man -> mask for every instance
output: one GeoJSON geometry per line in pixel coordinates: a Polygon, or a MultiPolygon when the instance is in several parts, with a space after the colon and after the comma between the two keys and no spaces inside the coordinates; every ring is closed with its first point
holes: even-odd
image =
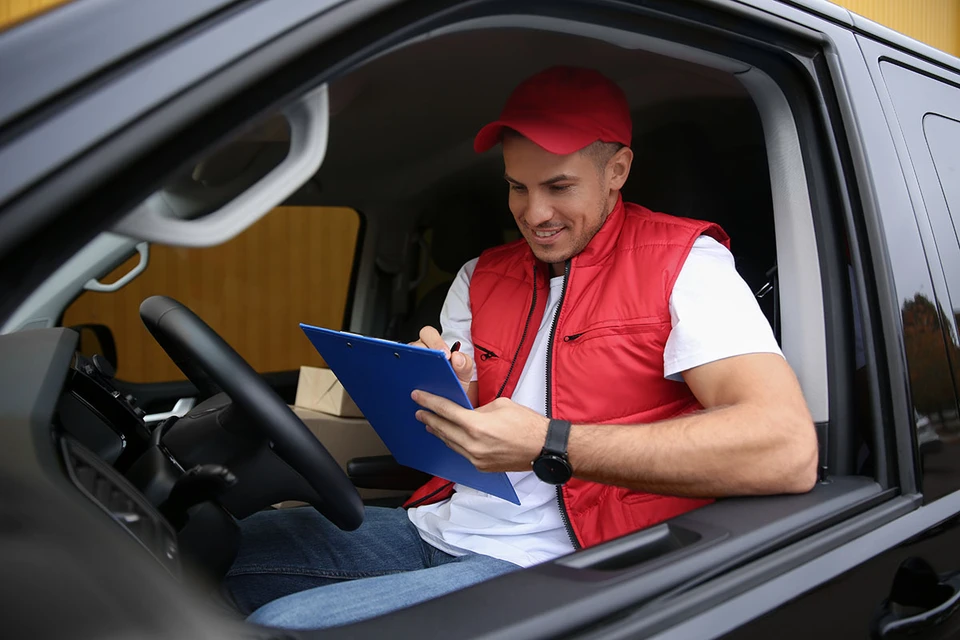
{"type": "Polygon", "coordinates": [[[528,79],[514,90],[498,120],[481,129],[474,143],[479,153],[501,143],[511,210],[524,240],[490,250],[465,265],[450,288],[441,316],[442,334],[430,326],[421,330],[421,344],[446,351],[476,410],[467,410],[423,391],[413,392],[424,427],[484,471],[506,471],[522,504],[518,505],[436,478],[415,494],[404,510],[368,509],[365,523],[355,532],[340,532],[310,509],[261,513],[244,523],[243,548],[226,582],[241,609],[249,611],[274,598],[250,617],[255,622],[295,629],[346,624],[409,605],[645,527],[708,503],[713,497],[809,491],[815,482],[817,447],[813,425],[797,383],[748,287],[737,275],[723,230],[710,223],[676,218],[622,202],[619,193],[630,173],[632,127],[626,98],[615,84],[594,71],[556,66],[528,79]]]}

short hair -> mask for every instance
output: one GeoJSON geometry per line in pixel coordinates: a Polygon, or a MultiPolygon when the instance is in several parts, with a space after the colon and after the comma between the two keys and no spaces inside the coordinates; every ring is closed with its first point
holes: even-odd
{"type": "Polygon", "coordinates": [[[617,142],[604,142],[599,140],[579,151],[581,154],[588,157],[593,161],[598,172],[602,174],[611,158],[627,145],[617,142]]]}
{"type": "MultiPolygon", "coordinates": [[[[627,146],[618,142],[605,142],[598,140],[579,151],[579,153],[591,159],[594,163],[598,173],[603,173],[609,160],[618,152],[627,146]]],[[[507,138],[526,138],[521,133],[509,127],[503,127],[501,134],[501,141],[507,138]]]]}

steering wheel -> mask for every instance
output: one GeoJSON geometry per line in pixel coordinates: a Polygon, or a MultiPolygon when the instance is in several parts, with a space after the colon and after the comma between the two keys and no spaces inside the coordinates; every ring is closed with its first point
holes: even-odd
{"type": "Polygon", "coordinates": [[[275,453],[305,480],[322,499],[321,513],[342,530],[353,530],[361,525],[364,515],[363,505],[357,490],[334,458],[281,398],[242,357],[202,320],[185,306],[166,296],[154,296],[144,300],[140,307],[140,316],[147,329],[185,375],[206,395],[214,395],[223,391],[250,421],[251,429],[270,442],[275,453]]]}

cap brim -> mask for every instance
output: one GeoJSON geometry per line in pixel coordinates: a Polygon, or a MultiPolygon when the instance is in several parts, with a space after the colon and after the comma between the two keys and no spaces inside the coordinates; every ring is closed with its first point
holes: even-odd
{"type": "Polygon", "coordinates": [[[584,148],[596,141],[596,135],[577,130],[566,125],[556,124],[539,119],[534,121],[506,120],[499,120],[486,125],[477,134],[474,141],[474,148],[477,153],[486,152],[500,142],[504,128],[513,129],[545,150],[556,155],[568,155],[584,148]]]}

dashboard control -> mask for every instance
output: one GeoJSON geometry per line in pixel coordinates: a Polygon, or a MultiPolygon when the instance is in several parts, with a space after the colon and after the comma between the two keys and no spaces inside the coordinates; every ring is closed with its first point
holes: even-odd
{"type": "Polygon", "coordinates": [[[106,358],[99,354],[95,354],[92,358],[92,365],[97,372],[107,380],[112,380],[116,375],[116,370],[114,367],[106,358]]]}
{"type": "Polygon", "coordinates": [[[151,430],[143,421],[143,413],[130,398],[125,397],[112,384],[113,369],[109,362],[97,355],[90,359],[78,353],[67,379],[65,390],[57,409],[58,420],[63,429],[102,459],[113,465],[123,473],[148,447],[151,430]]]}
{"type": "Polygon", "coordinates": [[[195,466],[178,478],[165,502],[160,506],[160,510],[174,526],[180,526],[184,523],[188,509],[198,504],[216,499],[237,483],[237,478],[229,469],[221,465],[213,464],[195,466]]]}

